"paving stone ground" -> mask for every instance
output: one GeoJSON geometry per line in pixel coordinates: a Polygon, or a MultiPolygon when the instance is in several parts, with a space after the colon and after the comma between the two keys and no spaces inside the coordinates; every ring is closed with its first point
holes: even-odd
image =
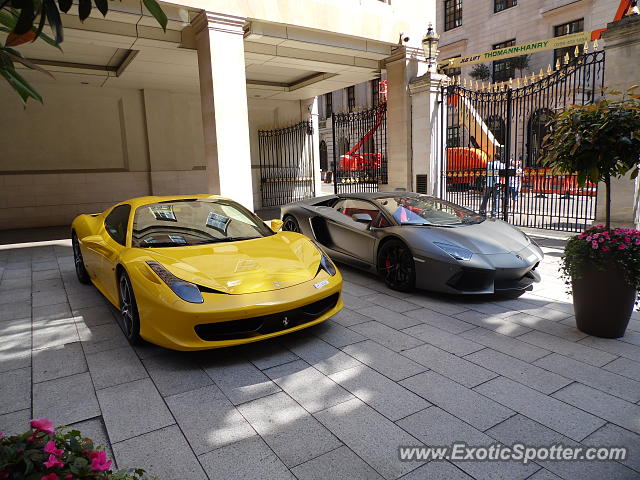
{"type": "Polygon", "coordinates": [[[517,300],[503,300],[492,297],[458,297],[416,292],[408,294],[389,291],[377,277],[343,266],[345,308],[331,320],[297,334],[237,348],[195,353],[173,352],[148,344],[133,348],[125,341],[116,321],[117,313],[92,286],[81,285],[75,277],[69,240],[0,246],[0,430],[9,434],[24,430],[30,418],[44,416],[79,429],[105,446],[120,468],[139,466],[163,479],[428,479],[640,479],[640,316],[635,312],[626,337],[614,341],[590,337],[575,329],[572,306],[558,273],[561,242],[541,240],[547,257],[540,267],[543,281],[517,300]],[[626,446],[630,453],[624,462],[535,462],[525,465],[513,462],[400,462],[397,446],[448,445],[457,440],[476,446],[504,443],[626,446]]]}

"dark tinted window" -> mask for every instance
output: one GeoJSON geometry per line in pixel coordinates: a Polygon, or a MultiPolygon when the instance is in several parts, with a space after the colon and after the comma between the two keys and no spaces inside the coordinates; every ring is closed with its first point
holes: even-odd
{"type": "Polygon", "coordinates": [[[105,228],[109,235],[117,242],[122,245],[125,245],[127,232],[128,222],[131,208],[130,205],[121,205],[114,208],[110,214],[105,218],[105,228]]]}
{"type": "MultiPolygon", "coordinates": [[[[509,80],[515,76],[515,68],[511,62],[507,59],[499,60],[493,61],[493,82],[501,82],[509,80]]],[[[493,45],[493,50],[503,49],[515,45],[515,39],[493,45]]]]}
{"type": "Polygon", "coordinates": [[[444,30],[447,31],[462,25],[462,0],[445,0],[444,6],[445,20],[444,22],[445,26],[444,30]]]}
{"type": "Polygon", "coordinates": [[[509,8],[513,7],[517,5],[517,0],[494,0],[494,12],[496,13],[509,8]]]}
{"type": "MultiPolygon", "coordinates": [[[[558,37],[584,31],[584,19],[582,18],[564,24],[558,25],[554,27],[554,37],[558,37]]],[[[565,57],[568,53],[571,60],[574,56],[576,46],[571,46],[559,48],[554,50],[554,66],[556,66],[559,60],[560,67],[564,62],[565,57]]]]}

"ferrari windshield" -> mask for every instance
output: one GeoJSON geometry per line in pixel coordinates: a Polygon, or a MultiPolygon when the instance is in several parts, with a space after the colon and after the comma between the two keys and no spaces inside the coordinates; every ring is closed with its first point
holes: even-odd
{"type": "Polygon", "coordinates": [[[188,199],[149,204],[137,208],[133,219],[132,242],[133,247],[149,248],[185,246],[253,239],[274,234],[259,218],[237,203],[224,200],[198,199],[188,199]]]}
{"type": "Polygon", "coordinates": [[[472,211],[449,202],[425,195],[413,196],[406,196],[398,195],[378,199],[378,202],[388,214],[392,216],[400,225],[418,225],[451,226],[459,225],[474,224],[482,222],[485,218],[472,211]]]}

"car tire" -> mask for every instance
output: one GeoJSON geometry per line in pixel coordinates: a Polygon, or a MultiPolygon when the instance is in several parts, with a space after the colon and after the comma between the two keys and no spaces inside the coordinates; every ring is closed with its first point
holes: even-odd
{"type": "Polygon", "coordinates": [[[302,233],[298,222],[294,216],[290,215],[286,215],[283,219],[284,224],[283,222],[282,230],[285,231],[289,231],[298,233],[302,233]]]}
{"type": "Polygon", "coordinates": [[[130,279],[126,271],[122,271],[118,278],[118,287],[120,303],[120,321],[122,330],[130,344],[135,345],[141,343],[140,330],[140,323],[137,305],[130,279]]]}
{"type": "Polygon", "coordinates": [[[404,292],[412,291],[415,287],[415,264],[412,253],[406,244],[399,240],[393,239],[384,243],[380,249],[378,255],[378,271],[382,276],[387,286],[391,289],[404,292]]]}
{"type": "Polygon", "coordinates": [[[76,274],[79,282],[83,284],[90,284],[91,282],[90,277],[85,267],[80,246],[79,241],[75,232],[72,232],[72,247],[76,274]]]}

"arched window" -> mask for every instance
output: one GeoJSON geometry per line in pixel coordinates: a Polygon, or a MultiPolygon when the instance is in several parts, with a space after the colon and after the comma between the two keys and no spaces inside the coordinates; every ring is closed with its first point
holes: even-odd
{"type": "Polygon", "coordinates": [[[539,159],[542,154],[542,143],[544,138],[549,132],[547,125],[553,116],[553,112],[550,109],[542,108],[535,111],[531,116],[528,122],[527,133],[527,150],[526,167],[537,167],[539,159]]]}
{"type": "Polygon", "coordinates": [[[491,115],[487,120],[487,125],[496,140],[500,145],[504,146],[505,143],[506,127],[504,119],[498,115],[491,115]]]}
{"type": "Polygon", "coordinates": [[[327,171],[328,169],[328,156],[327,145],[326,143],[323,139],[320,143],[319,147],[320,161],[320,167],[321,171],[327,171]]]}

